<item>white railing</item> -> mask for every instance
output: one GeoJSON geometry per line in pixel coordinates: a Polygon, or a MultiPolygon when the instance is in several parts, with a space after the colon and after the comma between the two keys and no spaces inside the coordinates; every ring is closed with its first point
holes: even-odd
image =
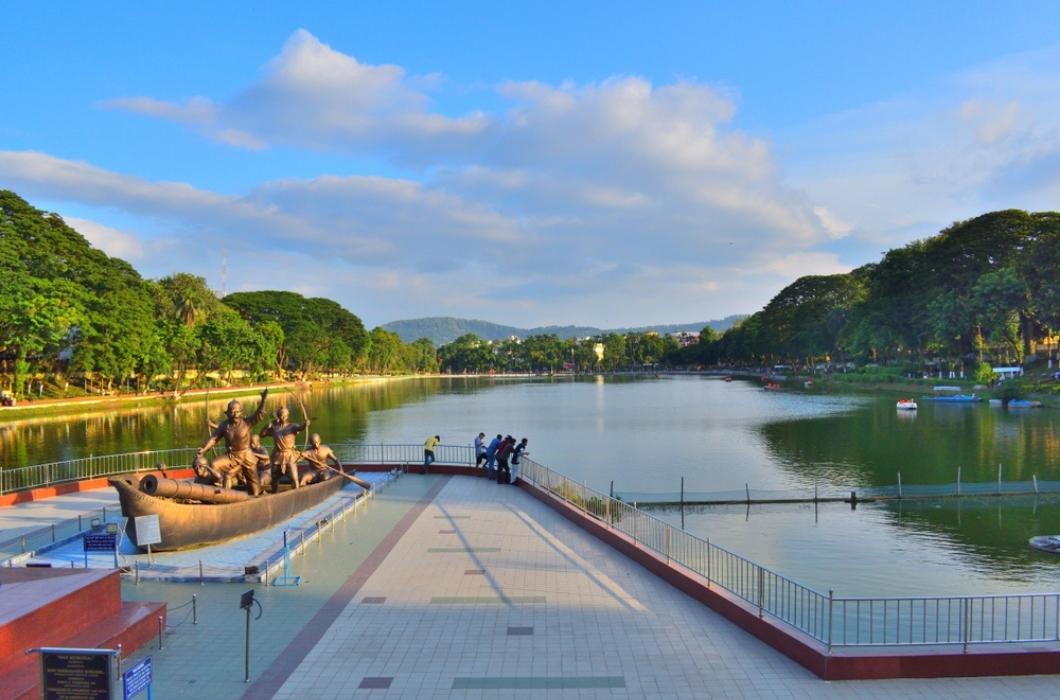
{"type": "MultiPolygon", "coordinates": [[[[840,597],[810,588],[702,538],[675,527],[623,501],[609,497],[525,457],[518,466],[519,477],[628,536],[637,545],[704,578],[706,586],[721,588],[745,602],[762,617],[775,618],[830,648],[925,645],[962,645],[1010,643],[1060,642],[1060,592],[1004,595],[899,597],[840,597]]],[[[172,467],[191,465],[195,447],[91,457],[0,471],[0,484],[3,492],[155,468],[160,461],[172,467]]],[[[423,445],[340,443],[331,446],[343,463],[416,467],[423,464],[423,445]]],[[[471,446],[438,445],[434,451],[438,464],[474,466],[475,456],[471,446]]],[[[55,532],[41,533],[55,539],[55,532]]]]}
{"type": "Polygon", "coordinates": [[[519,476],[630,538],[639,546],[704,578],[707,586],[721,588],[748,604],[760,617],[771,616],[829,647],[862,647],[924,645],[960,645],[1047,642],[1060,643],[1060,593],[958,596],[844,598],[810,588],[719,546],[673,526],[629,504],[587,487],[525,457],[520,464],[519,476]]]}
{"type": "Polygon", "coordinates": [[[0,468],[0,494],[69,482],[153,469],[161,462],[169,466],[190,466],[197,448],[188,447],[163,450],[155,450],[95,456],[15,468],[0,468]]]}

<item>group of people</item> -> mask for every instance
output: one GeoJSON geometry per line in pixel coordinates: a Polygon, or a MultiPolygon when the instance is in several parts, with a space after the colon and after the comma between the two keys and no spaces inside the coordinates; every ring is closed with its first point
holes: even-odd
{"type": "MultiPolygon", "coordinates": [[[[480,432],[474,441],[477,468],[485,468],[487,477],[501,483],[514,484],[517,478],[520,457],[526,454],[528,439],[524,437],[518,443],[511,435],[503,436],[499,434],[487,444],[485,433],[480,432]]],[[[423,473],[427,473],[429,467],[435,460],[435,448],[440,444],[440,435],[434,435],[427,438],[424,444],[424,454],[423,473]]]]}
{"type": "Polygon", "coordinates": [[[487,478],[494,479],[500,484],[514,484],[518,476],[518,467],[520,459],[526,452],[528,439],[524,437],[518,443],[512,435],[503,436],[499,434],[487,444],[485,441],[486,435],[480,432],[474,441],[476,456],[476,467],[486,469],[487,478]]]}
{"type": "Polygon", "coordinates": [[[264,408],[269,389],[264,389],[256,411],[248,417],[243,415],[241,403],[236,400],[230,401],[226,410],[226,419],[212,428],[211,436],[198,450],[193,464],[197,482],[214,484],[228,489],[243,484],[251,494],[256,496],[268,490],[275,494],[281,480],[286,475],[294,488],[326,480],[342,468],[342,464],[329,446],[322,444],[319,434],[310,435],[310,447],[303,451],[296,448],[296,435],[308,429],[308,424],[290,423],[287,406],[282,406],[276,411],[274,419],[259,435],[253,430],[265,415],[264,408]],[[226,453],[208,462],[204,453],[223,439],[226,445],[226,453]],[[262,444],[261,437],[273,437],[273,450],[271,455],[262,444]]]}

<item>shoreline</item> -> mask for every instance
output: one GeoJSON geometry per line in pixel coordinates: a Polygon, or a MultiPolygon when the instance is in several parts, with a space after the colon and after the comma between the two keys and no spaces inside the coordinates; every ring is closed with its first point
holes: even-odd
{"type": "Polygon", "coordinates": [[[334,386],[377,383],[414,378],[430,378],[438,375],[366,375],[330,381],[322,380],[307,382],[301,381],[275,382],[238,385],[207,389],[190,389],[175,397],[171,393],[133,394],[45,399],[22,403],[13,407],[0,407],[0,423],[5,421],[54,415],[72,415],[97,412],[105,409],[146,407],[168,404],[191,403],[191,399],[200,399],[208,395],[212,397],[253,395],[268,387],[271,394],[287,394],[302,386],[312,388],[319,385],[334,386]]]}
{"type": "MultiPolygon", "coordinates": [[[[528,373],[426,374],[391,375],[362,375],[333,380],[272,382],[188,390],[176,397],[169,393],[77,397],[37,400],[12,407],[0,407],[0,423],[31,418],[88,414],[116,408],[136,408],[187,403],[208,395],[218,397],[251,396],[267,387],[272,394],[287,394],[302,386],[311,390],[316,387],[363,385],[418,379],[487,379],[500,380],[550,378],[572,379],[595,376],[631,377],[636,376],[693,376],[716,377],[730,376],[745,381],[758,381],[764,374],[745,370],[660,370],[653,371],[629,371],[544,375],[528,373]]],[[[863,379],[839,379],[832,375],[789,376],[779,382],[787,389],[810,393],[851,393],[883,396],[930,395],[937,381],[916,379],[889,382],[867,377],[863,379]],[[802,383],[808,380],[813,380],[813,388],[805,388],[802,383]]],[[[1025,397],[1042,402],[1044,408],[1060,409],[1060,397],[1051,392],[1028,392],[1025,397]]],[[[941,382],[962,387],[962,391],[972,391],[974,381],[953,379],[941,382]]],[[[986,399],[992,398],[996,388],[978,392],[986,399]]]]}

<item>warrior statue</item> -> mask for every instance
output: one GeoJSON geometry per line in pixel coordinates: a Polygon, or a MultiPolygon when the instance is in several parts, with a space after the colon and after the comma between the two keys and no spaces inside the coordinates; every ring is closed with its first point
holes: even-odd
{"type": "Polygon", "coordinates": [[[213,447],[221,439],[225,439],[227,453],[214,459],[209,465],[209,470],[215,477],[220,479],[224,488],[231,488],[237,474],[241,475],[251,494],[256,496],[261,493],[257,470],[257,457],[250,449],[250,439],[254,426],[264,418],[265,401],[269,392],[267,388],[262,391],[260,401],[254,413],[246,419],[243,415],[241,403],[236,400],[229,401],[226,411],[227,418],[214,429],[210,437],[197,452],[197,457],[201,457],[205,451],[213,447]]]}
{"type": "Polygon", "coordinates": [[[314,432],[310,438],[311,447],[302,453],[302,457],[310,463],[310,467],[306,471],[302,480],[302,485],[324,481],[333,475],[332,469],[342,474],[342,464],[330,447],[322,444],[320,435],[314,432]],[[334,463],[329,468],[329,462],[334,463]]]}
{"type": "Polygon", "coordinates": [[[278,487],[281,475],[288,474],[295,488],[300,487],[299,479],[298,462],[300,453],[296,448],[296,435],[306,429],[308,425],[288,422],[290,414],[287,406],[282,406],[276,411],[275,418],[261,433],[262,437],[272,436],[274,444],[271,460],[271,489],[274,494],[278,487]]]}
{"type": "Polygon", "coordinates": [[[269,453],[262,444],[260,436],[256,434],[252,434],[250,440],[250,449],[256,458],[256,469],[258,476],[260,486],[263,492],[269,490],[272,481],[271,476],[271,459],[269,453]]]}

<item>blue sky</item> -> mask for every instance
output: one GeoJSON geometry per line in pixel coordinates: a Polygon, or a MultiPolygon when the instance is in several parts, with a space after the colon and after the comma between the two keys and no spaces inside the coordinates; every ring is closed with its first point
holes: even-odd
{"type": "Polygon", "coordinates": [[[372,325],[416,316],[455,315],[524,325],[571,323],[616,326],[701,320],[754,311],[799,275],[839,272],[879,258],[880,252],[936,232],[953,221],[998,208],[1056,209],[1060,190],[1060,3],[763,3],[751,8],[694,3],[567,3],[544,6],[491,3],[316,3],[310,8],[185,3],[12,4],[0,29],[0,88],[6,97],[0,116],[0,187],[14,189],[38,207],[61,214],[100,248],[129,260],[148,278],[185,270],[203,275],[216,290],[280,288],[337,299],[372,325]]]}

